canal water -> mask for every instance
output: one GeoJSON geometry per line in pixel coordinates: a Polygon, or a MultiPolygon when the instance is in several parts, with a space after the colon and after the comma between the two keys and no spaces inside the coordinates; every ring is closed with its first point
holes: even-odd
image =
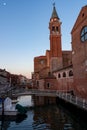
{"type": "Polygon", "coordinates": [[[30,96],[21,96],[17,98],[18,102],[18,103],[26,107],[27,107],[27,111],[26,115],[22,116],[18,115],[15,117],[8,117],[1,119],[0,124],[0,130],[87,130],[87,122],[82,119],[81,119],[75,115],[68,111],[63,107],[59,104],[56,104],[56,98],[52,97],[48,97],[30,96]]]}

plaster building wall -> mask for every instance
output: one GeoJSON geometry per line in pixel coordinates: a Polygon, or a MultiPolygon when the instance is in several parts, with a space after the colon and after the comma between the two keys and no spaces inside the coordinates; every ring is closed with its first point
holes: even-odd
{"type": "Polygon", "coordinates": [[[74,91],[73,88],[73,69],[71,64],[70,66],[68,66],[59,70],[54,71],[54,73],[53,73],[57,80],[58,84],[58,90],[60,91],[67,92],[74,91]]]}
{"type": "Polygon", "coordinates": [[[81,96],[79,97],[87,98],[87,6],[86,6],[82,7],[82,8],[78,16],[73,28],[71,33],[72,35],[72,61],[73,65],[74,81],[74,87],[76,95],[81,96]]]}

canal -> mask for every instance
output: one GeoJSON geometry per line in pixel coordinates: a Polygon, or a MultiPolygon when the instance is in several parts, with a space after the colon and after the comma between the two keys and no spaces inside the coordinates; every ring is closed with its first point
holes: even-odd
{"type": "Polygon", "coordinates": [[[61,105],[57,103],[56,105],[56,98],[54,97],[48,97],[34,96],[28,95],[30,96],[19,96],[17,100],[18,100],[18,103],[26,107],[27,107],[27,111],[26,115],[22,116],[17,115],[17,116],[13,118],[14,117],[4,117],[0,122],[0,130],[87,130],[87,120],[79,118],[80,116],[80,115],[78,116],[72,113],[73,112],[66,111],[68,110],[61,105]]]}

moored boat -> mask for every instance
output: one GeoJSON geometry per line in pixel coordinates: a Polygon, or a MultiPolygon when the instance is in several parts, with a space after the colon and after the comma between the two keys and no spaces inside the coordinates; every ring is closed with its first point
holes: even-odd
{"type": "Polygon", "coordinates": [[[0,115],[5,115],[12,116],[17,115],[18,112],[15,106],[17,104],[12,104],[12,101],[8,96],[4,101],[3,105],[5,106],[3,108],[1,104],[0,111],[0,115]]]}

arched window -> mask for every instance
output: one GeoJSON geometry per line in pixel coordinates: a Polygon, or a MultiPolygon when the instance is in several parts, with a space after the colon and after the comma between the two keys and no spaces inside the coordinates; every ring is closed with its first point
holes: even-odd
{"type": "Polygon", "coordinates": [[[55,31],[55,26],[52,26],[52,31],[55,31]]]}
{"type": "Polygon", "coordinates": [[[86,26],[82,28],[81,33],[81,41],[83,42],[87,40],[87,26],[86,26]]]}
{"type": "Polygon", "coordinates": [[[51,76],[51,72],[48,72],[48,76],[51,76]]]}
{"type": "Polygon", "coordinates": [[[58,77],[59,78],[61,78],[61,74],[59,72],[58,77]]]}
{"type": "Polygon", "coordinates": [[[66,77],[66,74],[67,73],[63,72],[63,77],[66,77]]]}
{"type": "Polygon", "coordinates": [[[39,87],[39,81],[37,81],[37,87],[39,87]]]}
{"type": "Polygon", "coordinates": [[[69,76],[73,76],[73,71],[71,69],[69,72],[69,76]]]}
{"type": "Polygon", "coordinates": [[[58,25],[56,28],[57,33],[59,30],[58,29],[58,25]]]}

